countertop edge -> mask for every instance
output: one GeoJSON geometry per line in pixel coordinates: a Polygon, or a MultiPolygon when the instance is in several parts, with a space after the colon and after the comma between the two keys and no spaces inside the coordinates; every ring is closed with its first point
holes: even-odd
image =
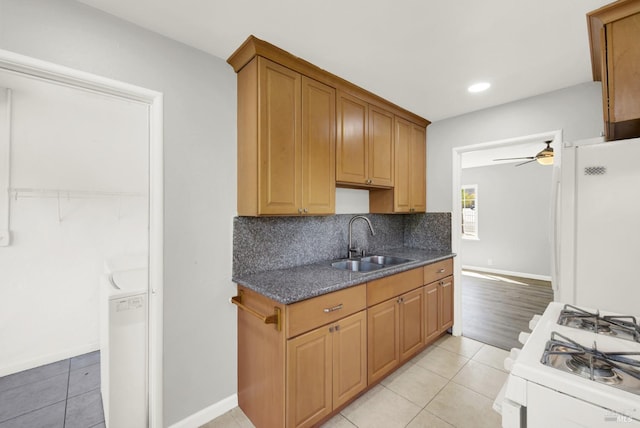
{"type": "MultiPolygon", "coordinates": [[[[328,283],[320,288],[310,290],[304,294],[288,297],[274,292],[268,289],[264,286],[248,279],[240,277],[231,277],[232,281],[239,285],[261,294],[279,303],[287,305],[302,301],[371,281],[438,262],[444,260],[456,257],[456,253],[445,253],[440,255],[421,260],[416,260],[408,263],[371,272],[344,272],[348,278],[332,283],[328,283]]],[[[278,273],[286,275],[287,270],[291,270],[291,275],[295,275],[294,270],[304,269],[306,266],[299,266],[294,268],[279,270],[278,273]]],[[[319,266],[323,267],[329,263],[318,264],[308,265],[310,268],[319,266]]],[[[262,275],[268,275],[271,271],[261,272],[262,275]]],[[[388,254],[396,254],[390,250],[388,254]]],[[[329,265],[329,269],[333,269],[329,265]]]]}

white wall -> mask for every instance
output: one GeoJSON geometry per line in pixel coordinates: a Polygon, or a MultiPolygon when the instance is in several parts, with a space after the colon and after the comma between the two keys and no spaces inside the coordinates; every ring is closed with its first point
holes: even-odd
{"type": "Polygon", "coordinates": [[[10,178],[12,189],[9,201],[11,244],[0,248],[0,271],[3,277],[0,292],[0,341],[4,350],[0,355],[0,376],[98,349],[99,340],[98,313],[99,280],[104,259],[118,254],[147,251],[148,233],[147,204],[148,170],[148,107],[35,80],[22,78],[0,72],[0,84],[12,89],[10,178]],[[104,192],[123,193],[140,195],[122,197],[106,196],[104,192]],[[59,200],[51,189],[66,190],[59,200]]]}
{"type": "Polygon", "coordinates": [[[550,229],[550,215],[552,180],[552,167],[539,165],[535,162],[517,167],[513,164],[497,165],[462,169],[461,185],[478,184],[478,212],[479,240],[462,240],[460,250],[460,259],[463,266],[468,266],[507,271],[530,275],[551,277],[550,229]]]}
{"type": "Polygon", "coordinates": [[[224,61],[140,28],[104,13],[69,0],[0,0],[0,48],[123,81],[164,93],[165,196],[164,259],[164,424],[168,426],[236,393],[236,333],[235,308],[228,302],[235,289],[230,281],[232,260],[232,219],[236,211],[236,75],[224,61]]]}
{"type": "Polygon", "coordinates": [[[452,210],[452,148],[542,133],[562,129],[564,141],[572,141],[599,136],[603,128],[601,83],[597,82],[589,82],[579,85],[456,117],[434,122],[427,129],[427,207],[430,212],[447,212],[452,210]]]}
{"type": "Polygon", "coordinates": [[[369,191],[367,190],[343,188],[336,188],[336,214],[352,214],[369,213],[369,191]]]}

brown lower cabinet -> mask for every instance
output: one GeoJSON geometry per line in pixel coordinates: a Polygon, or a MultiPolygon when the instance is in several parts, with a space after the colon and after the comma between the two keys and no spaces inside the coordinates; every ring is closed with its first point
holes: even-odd
{"type": "Polygon", "coordinates": [[[329,325],[318,328],[312,331],[287,341],[287,363],[286,402],[288,427],[307,427],[317,423],[361,391],[367,387],[366,366],[366,311],[361,311],[329,325]]]}
{"type": "Polygon", "coordinates": [[[425,327],[424,316],[424,295],[422,287],[369,308],[368,309],[368,383],[374,383],[386,375],[400,364],[423,348],[425,327]]]}
{"type": "Polygon", "coordinates": [[[426,318],[426,341],[428,342],[437,337],[453,325],[453,276],[427,284],[424,288],[424,295],[426,318]]]}
{"type": "Polygon", "coordinates": [[[423,349],[453,325],[453,294],[452,259],[443,261],[288,305],[281,304],[242,286],[238,286],[239,296],[233,299],[240,307],[238,312],[238,405],[257,428],[285,428],[317,426],[423,349]]]}

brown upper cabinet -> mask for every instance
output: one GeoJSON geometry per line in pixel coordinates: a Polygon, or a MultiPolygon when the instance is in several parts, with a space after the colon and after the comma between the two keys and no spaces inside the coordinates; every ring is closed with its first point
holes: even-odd
{"type": "Polygon", "coordinates": [[[300,74],[265,58],[256,57],[238,73],[238,214],[251,216],[264,215],[331,214],[335,211],[334,157],[335,153],[335,89],[300,74]]]}
{"type": "Polygon", "coordinates": [[[604,122],[606,139],[611,140],[640,137],[640,0],[619,0],[587,14],[590,38],[593,77],[595,81],[602,81],[604,122]]]}
{"type": "Polygon", "coordinates": [[[338,129],[336,159],[336,180],[339,185],[358,187],[392,187],[394,183],[394,158],[393,125],[394,115],[376,106],[370,104],[346,93],[339,92],[337,103],[337,125],[338,129]]]}
{"type": "Polygon", "coordinates": [[[403,188],[402,192],[409,192],[409,206],[406,210],[394,209],[393,201],[385,212],[424,211],[425,199],[424,142],[429,121],[260,39],[251,36],[227,59],[238,75],[238,216],[284,215],[322,215],[335,213],[335,186],[393,190],[399,171],[409,171],[411,184],[403,188]],[[412,128],[407,144],[408,155],[402,155],[403,162],[397,161],[397,120],[408,122],[412,128]],[[422,141],[421,147],[416,146],[415,141],[422,141]],[[423,151],[416,159],[414,154],[423,151]]]}
{"type": "Polygon", "coordinates": [[[370,213],[410,213],[426,211],[426,129],[402,118],[396,117],[394,121],[394,131],[395,184],[394,188],[389,190],[371,190],[370,195],[370,213]]]}

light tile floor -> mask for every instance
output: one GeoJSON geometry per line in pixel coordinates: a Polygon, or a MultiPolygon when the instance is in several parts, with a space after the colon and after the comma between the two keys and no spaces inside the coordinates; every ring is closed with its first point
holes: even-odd
{"type": "MultiPolygon", "coordinates": [[[[498,428],[502,425],[500,417],[492,408],[493,401],[507,377],[502,365],[509,352],[467,338],[446,335],[355,401],[326,423],[323,428],[370,428],[467,427],[498,428]]],[[[240,409],[237,407],[200,428],[252,428],[252,424],[240,409]]]]}

